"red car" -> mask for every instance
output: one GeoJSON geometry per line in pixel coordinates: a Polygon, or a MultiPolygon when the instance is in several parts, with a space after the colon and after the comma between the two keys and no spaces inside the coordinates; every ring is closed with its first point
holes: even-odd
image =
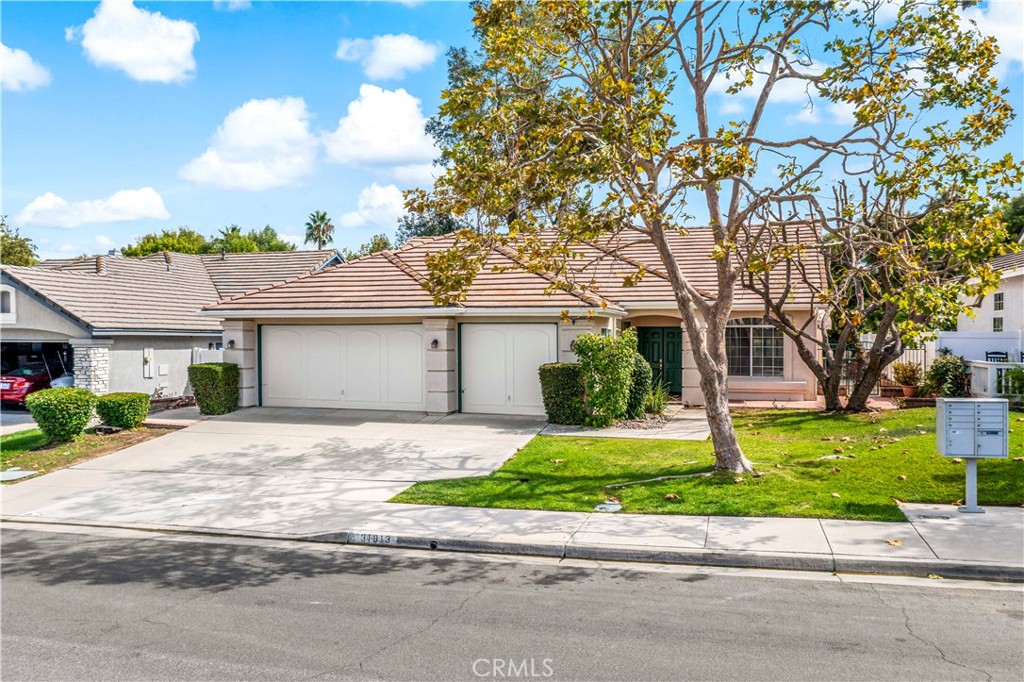
{"type": "Polygon", "coordinates": [[[23,406],[27,395],[38,390],[49,388],[51,384],[51,379],[45,364],[30,364],[3,374],[0,378],[0,402],[16,404],[23,406]]]}

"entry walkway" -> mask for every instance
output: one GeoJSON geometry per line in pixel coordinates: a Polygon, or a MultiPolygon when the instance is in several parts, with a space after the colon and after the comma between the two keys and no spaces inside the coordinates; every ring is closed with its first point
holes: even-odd
{"type": "Polygon", "coordinates": [[[642,439],[668,439],[696,441],[702,441],[710,438],[710,431],[704,409],[683,408],[677,404],[666,409],[667,420],[661,425],[653,428],[615,426],[604,428],[596,428],[551,424],[547,425],[541,433],[547,435],[587,437],[627,438],[642,439]]]}

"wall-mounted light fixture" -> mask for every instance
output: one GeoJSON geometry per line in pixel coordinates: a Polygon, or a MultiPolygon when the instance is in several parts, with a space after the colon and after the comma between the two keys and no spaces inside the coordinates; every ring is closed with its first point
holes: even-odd
{"type": "Polygon", "coordinates": [[[431,349],[437,349],[439,346],[439,340],[435,338],[431,341],[430,345],[431,349]]]}
{"type": "Polygon", "coordinates": [[[232,349],[235,347],[235,340],[230,338],[227,342],[227,348],[232,349]]]}

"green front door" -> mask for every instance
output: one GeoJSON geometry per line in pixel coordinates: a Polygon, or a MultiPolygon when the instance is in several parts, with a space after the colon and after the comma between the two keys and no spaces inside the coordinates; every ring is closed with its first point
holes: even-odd
{"type": "Polygon", "coordinates": [[[668,386],[670,392],[676,394],[681,393],[682,385],[682,330],[678,327],[637,327],[638,335],[639,351],[647,361],[651,364],[656,382],[662,382],[668,386]]]}

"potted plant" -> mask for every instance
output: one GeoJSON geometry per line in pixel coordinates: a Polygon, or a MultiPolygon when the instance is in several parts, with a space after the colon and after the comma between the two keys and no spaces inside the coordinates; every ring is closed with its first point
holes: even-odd
{"type": "Polygon", "coordinates": [[[893,363],[893,376],[895,381],[900,384],[905,397],[911,397],[915,396],[923,378],[923,370],[919,363],[901,361],[893,363]]]}

